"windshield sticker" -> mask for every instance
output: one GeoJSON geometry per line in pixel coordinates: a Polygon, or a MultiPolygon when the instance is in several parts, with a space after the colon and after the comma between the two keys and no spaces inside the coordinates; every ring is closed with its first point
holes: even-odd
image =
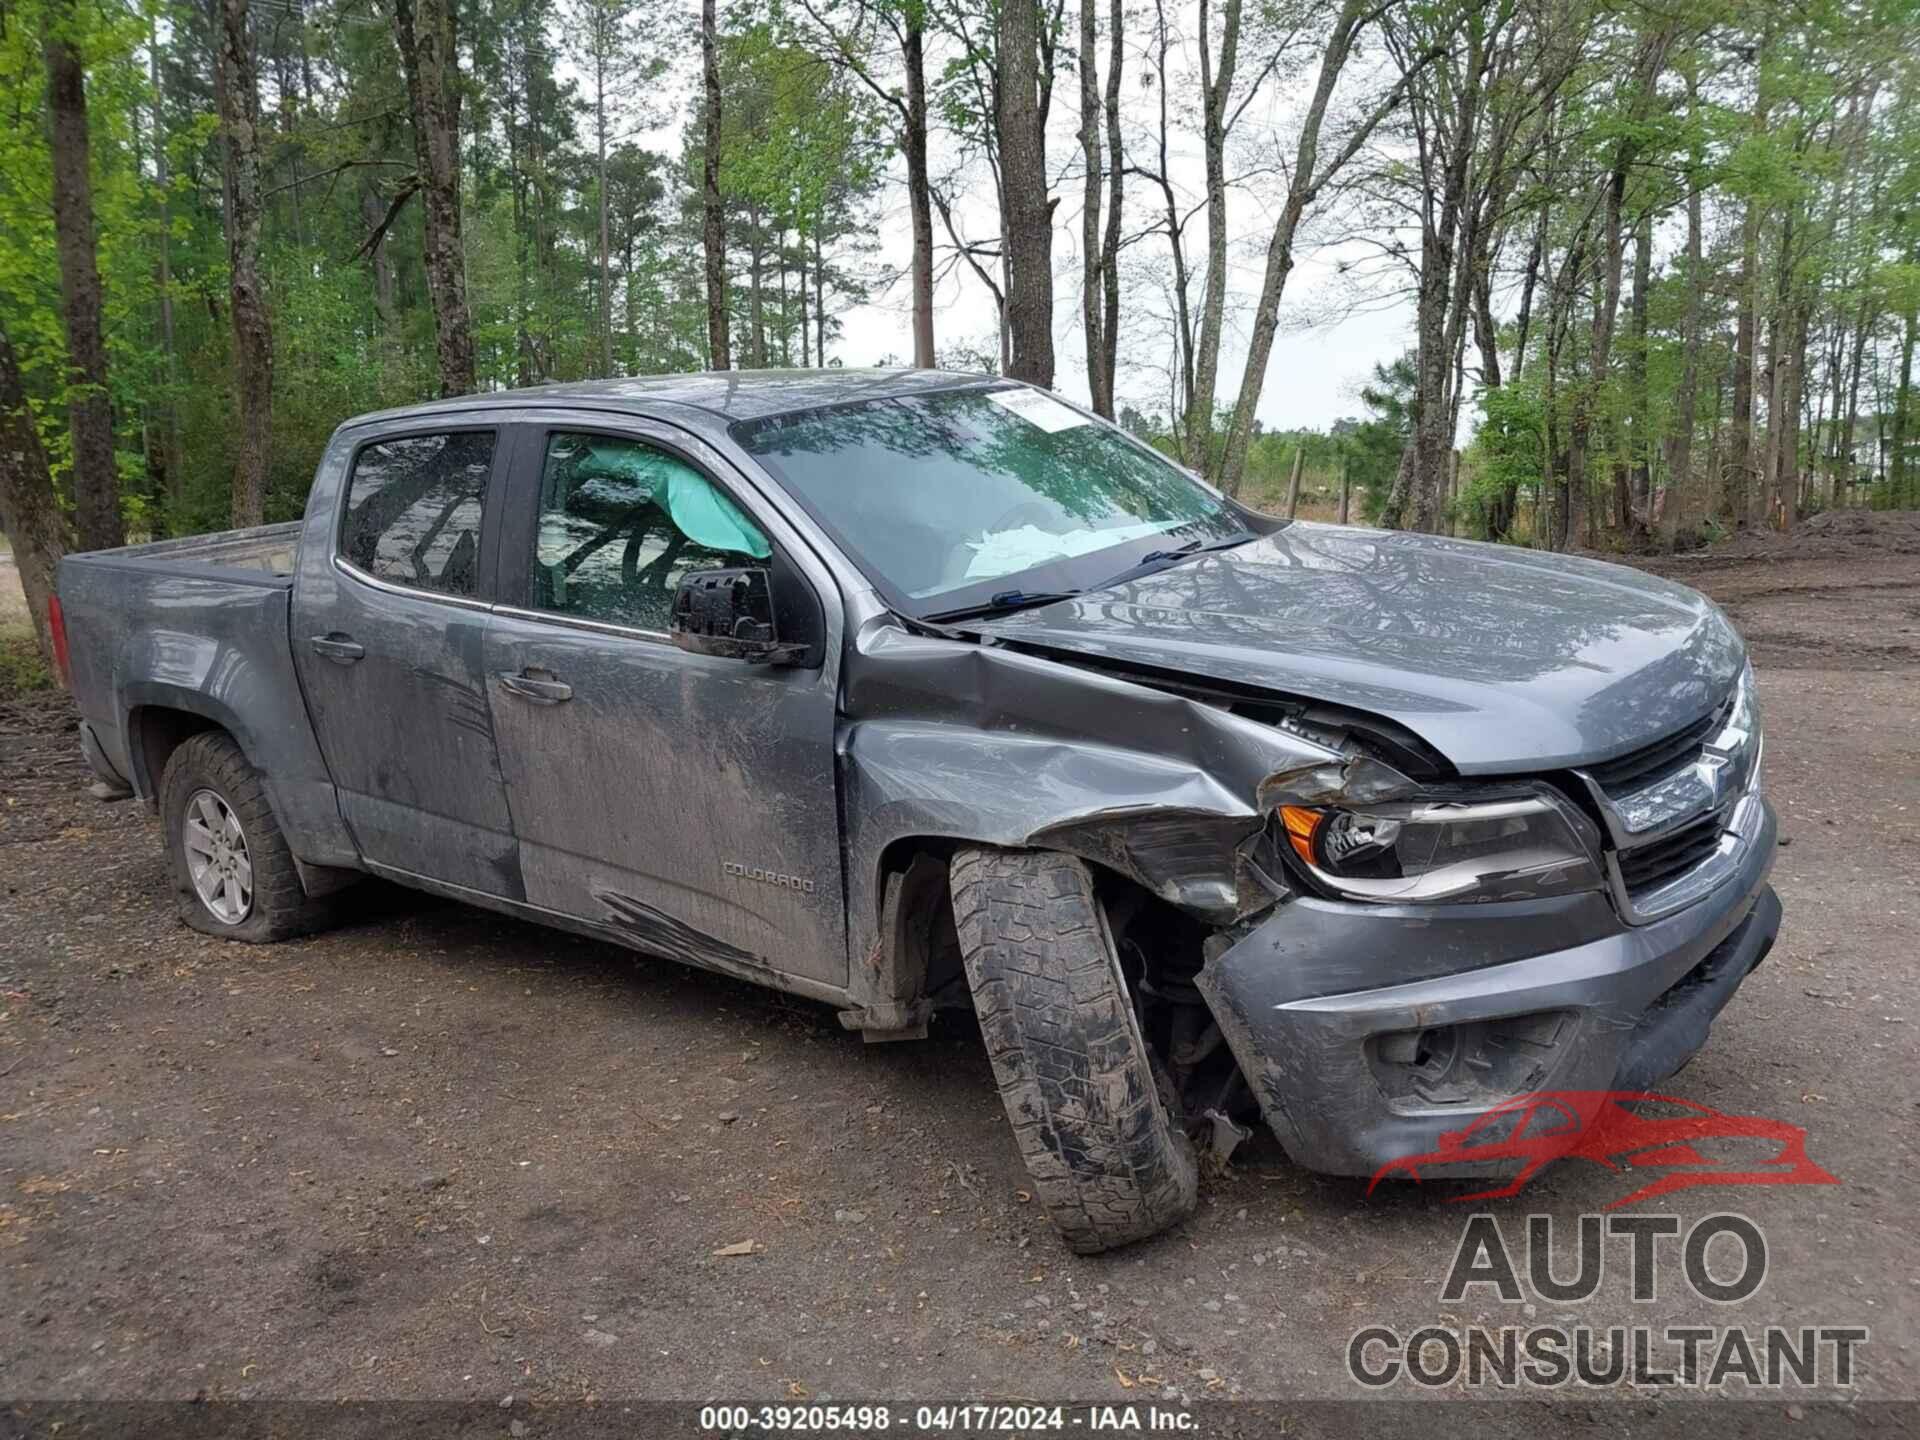
{"type": "Polygon", "coordinates": [[[1030,389],[988,391],[986,398],[1049,434],[1088,424],[1086,417],[1041,391],[1030,389]]]}

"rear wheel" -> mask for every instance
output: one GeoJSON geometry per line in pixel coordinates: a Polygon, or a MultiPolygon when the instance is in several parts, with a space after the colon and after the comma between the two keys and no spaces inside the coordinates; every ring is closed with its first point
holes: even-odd
{"type": "Polygon", "coordinates": [[[1051,852],[967,849],[954,856],[951,875],[956,925],[980,1024],[1015,1139],[1050,1218],[1074,1251],[1091,1254],[1157,1233],[1189,1213],[1196,1203],[1197,1175],[1192,1147],[1176,1120],[1168,1089],[1140,1030],[1105,915],[1085,863],[1051,852]]]}
{"type": "Polygon", "coordinates": [[[308,898],[272,810],[261,777],[229,735],[206,730],[183,741],[169,757],[161,783],[160,808],[178,913],[190,927],[222,938],[257,943],[272,942],[310,931],[325,923],[329,911],[325,902],[308,898]]]}

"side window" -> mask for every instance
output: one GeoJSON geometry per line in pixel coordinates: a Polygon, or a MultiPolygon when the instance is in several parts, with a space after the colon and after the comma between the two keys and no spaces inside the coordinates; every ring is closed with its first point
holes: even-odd
{"type": "Polygon", "coordinates": [[[533,607],[651,631],[666,632],[675,590],[688,570],[764,562],[772,554],[768,540],[728,497],[695,469],[667,452],[638,441],[595,434],[560,432],[549,435],[544,458],[532,580],[533,607]]]}
{"type": "Polygon", "coordinates": [[[364,572],[394,583],[455,596],[473,596],[476,590],[481,519],[496,439],[491,431],[402,437],[369,445],[359,452],[348,484],[346,513],[341,536],[342,557],[364,572]]]}

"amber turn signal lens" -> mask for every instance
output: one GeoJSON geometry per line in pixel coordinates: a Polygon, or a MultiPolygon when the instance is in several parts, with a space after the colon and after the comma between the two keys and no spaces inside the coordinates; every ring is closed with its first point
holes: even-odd
{"type": "Polygon", "coordinates": [[[1310,865],[1314,864],[1314,837],[1320,826],[1325,822],[1328,812],[1300,806],[1282,805],[1279,810],[1282,821],[1294,850],[1303,862],[1310,865]]]}

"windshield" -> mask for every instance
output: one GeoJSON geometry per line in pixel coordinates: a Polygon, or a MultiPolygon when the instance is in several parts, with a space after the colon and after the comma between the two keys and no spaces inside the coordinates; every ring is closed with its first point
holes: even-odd
{"type": "Polygon", "coordinates": [[[960,390],[880,399],[742,423],[732,433],[864,567],[896,606],[920,617],[962,609],[1017,590],[1029,595],[1085,589],[1111,579],[1154,551],[1204,545],[1243,533],[1244,521],[1227,504],[1156,454],[1044,393],[1022,388],[960,390]]]}

